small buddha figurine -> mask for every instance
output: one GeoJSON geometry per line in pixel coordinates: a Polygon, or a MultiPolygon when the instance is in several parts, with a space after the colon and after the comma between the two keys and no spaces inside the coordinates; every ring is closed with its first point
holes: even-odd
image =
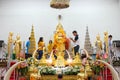
{"type": "Polygon", "coordinates": [[[33,72],[35,67],[34,62],[32,61],[29,68],[29,71],[33,72]]]}
{"type": "Polygon", "coordinates": [[[51,57],[52,61],[52,65],[55,65],[56,60],[54,56],[54,54],[52,54],[51,57]]]}
{"type": "Polygon", "coordinates": [[[80,73],[77,74],[78,78],[77,80],[86,80],[87,78],[87,74],[85,69],[83,65],[80,69],[80,73]]]}
{"type": "Polygon", "coordinates": [[[58,55],[55,66],[65,66],[65,62],[64,57],[60,54],[64,54],[62,52],[58,52],[58,55]]]}
{"type": "Polygon", "coordinates": [[[15,46],[14,48],[16,55],[16,57],[19,58],[21,49],[22,43],[20,39],[20,36],[18,34],[16,37],[15,44],[14,42],[15,46]]]}
{"type": "Polygon", "coordinates": [[[32,72],[30,75],[30,80],[40,80],[41,76],[39,73],[38,68],[34,68],[33,74],[32,72]]]}
{"type": "Polygon", "coordinates": [[[85,69],[87,73],[87,75],[92,77],[92,73],[93,75],[92,70],[89,64],[88,59],[85,66],[85,69]]]}
{"type": "Polygon", "coordinates": [[[74,63],[82,63],[80,58],[79,53],[77,53],[74,60],[74,63]]]}
{"type": "Polygon", "coordinates": [[[108,52],[108,32],[104,32],[104,50],[107,54],[108,52]]]}
{"type": "Polygon", "coordinates": [[[13,42],[14,42],[13,37],[13,32],[9,32],[8,41],[8,56],[10,56],[12,52],[13,42]]]}
{"type": "Polygon", "coordinates": [[[102,49],[102,40],[101,42],[100,37],[99,33],[96,37],[97,41],[96,39],[95,45],[97,49],[97,52],[100,52],[102,49]]]}

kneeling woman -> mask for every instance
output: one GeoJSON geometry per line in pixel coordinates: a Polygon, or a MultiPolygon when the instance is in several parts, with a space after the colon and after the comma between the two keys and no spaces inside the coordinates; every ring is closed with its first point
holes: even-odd
{"type": "Polygon", "coordinates": [[[43,53],[43,49],[45,46],[45,44],[43,40],[43,36],[42,38],[41,36],[38,42],[38,59],[40,60],[42,57],[43,53]]]}

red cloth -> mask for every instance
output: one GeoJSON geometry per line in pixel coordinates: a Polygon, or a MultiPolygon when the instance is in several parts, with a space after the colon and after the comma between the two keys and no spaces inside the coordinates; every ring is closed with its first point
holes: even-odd
{"type": "Polygon", "coordinates": [[[102,80],[102,76],[97,76],[97,80],[102,80]]]}
{"type": "Polygon", "coordinates": [[[26,80],[26,78],[24,77],[20,77],[19,80],[26,80]]]}
{"type": "Polygon", "coordinates": [[[70,45],[70,41],[69,38],[66,38],[65,43],[65,49],[68,50],[70,45]]]}

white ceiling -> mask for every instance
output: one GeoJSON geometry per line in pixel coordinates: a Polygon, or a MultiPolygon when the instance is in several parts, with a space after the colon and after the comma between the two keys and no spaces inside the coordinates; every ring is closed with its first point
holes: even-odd
{"type": "Polygon", "coordinates": [[[44,36],[46,41],[48,41],[51,37],[52,36],[57,24],[57,18],[58,14],[62,14],[63,18],[62,19],[62,23],[68,35],[71,35],[71,32],[74,30],[78,30],[80,37],[81,42],[82,46],[84,44],[85,28],[88,24],[89,28],[89,30],[92,43],[94,43],[95,37],[99,32],[101,36],[103,39],[103,32],[107,30],[108,30],[110,34],[113,34],[115,40],[116,39],[120,39],[119,33],[120,27],[119,28],[120,24],[120,0],[71,0],[70,3],[70,7],[66,9],[62,10],[58,10],[51,8],[49,4],[50,2],[50,0],[0,0],[0,26],[1,30],[0,39],[7,41],[7,37],[9,32],[10,31],[14,32],[15,36],[18,32],[21,36],[21,39],[25,41],[26,41],[29,36],[31,29],[31,25],[34,24],[35,28],[36,41],[38,41],[39,36],[44,36]]]}
{"type": "MultiPolygon", "coordinates": [[[[0,15],[17,15],[15,14],[20,15],[24,14],[22,15],[28,14],[26,15],[31,14],[35,14],[33,13],[39,14],[40,12],[52,10],[53,11],[58,12],[57,10],[53,10],[53,9],[49,7],[49,4],[50,0],[0,0],[0,13],[1,11],[0,15]]],[[[110,3],[111,5],[115,5],[113,4],[117,3],[119,4],[120,3],[119,0],[71,0],[70,3],[70,8],[66,9],[69,11],[73,10],[71,11],[74,12],[78,12],[79,10],[87,8],[88,6],[94,9],[95,6],[98,5],[101,7],[103,6],[104,8],[104,5],[108,6],[110,6],[108,5],[110,4],[106,5],[106,3],[110,3]]]]}

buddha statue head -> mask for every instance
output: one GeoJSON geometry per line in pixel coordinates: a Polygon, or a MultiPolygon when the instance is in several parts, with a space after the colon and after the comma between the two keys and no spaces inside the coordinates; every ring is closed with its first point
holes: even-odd
{"type": "Polygon", "coordinates": [[[100,36],[99,33],[96,37],[97,40],[100,40],[100,36]]]}
{"type": "Polygon", "coordinates": [[[8,41],[8,46],[10,42],[11,44],[13,41],[13,32],[9,32],[8,41]]]}
{"type": "Polygon", "coordinates": [[[16,38],[18,40],[20,40],[20,35],[17,35],[16,38]]]}
{"type": "Polygon", "coordinates": [[[65,36],[65,32],[60,22],[57,26],[56,31],[56,33],[55,33],[57,37],[58,41],[63,39],[65,36]]]}
{"type": "Polygon", "coordinates": [[[13,32],[9,32],[9,36],[13,36],[13,32]]]}
{"type": "Polygon", "coordinates": [[[107,36],[108,34],[107,30],[105,33],[104,31],[104,35],[107,36]]]}

